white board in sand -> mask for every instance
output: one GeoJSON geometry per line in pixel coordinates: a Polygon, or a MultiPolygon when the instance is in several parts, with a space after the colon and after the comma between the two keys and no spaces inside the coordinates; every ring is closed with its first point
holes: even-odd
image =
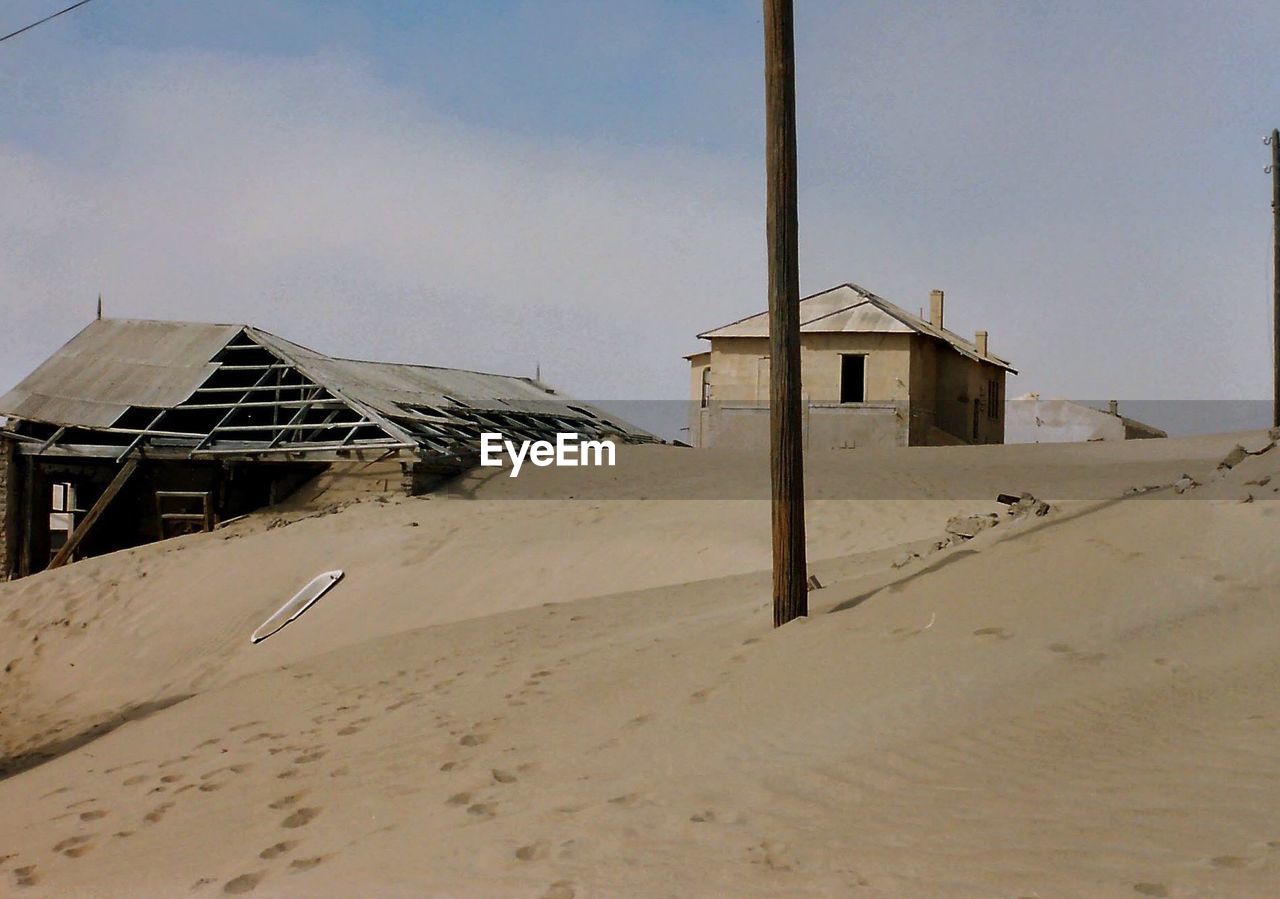
{"type": "Polygon", "coordinates": [[[253,632],[251,642],[256,644],[278,631],[303,613],[340,580],[344,575],[343,570],[334,570],[318,575],[253,632]]]}

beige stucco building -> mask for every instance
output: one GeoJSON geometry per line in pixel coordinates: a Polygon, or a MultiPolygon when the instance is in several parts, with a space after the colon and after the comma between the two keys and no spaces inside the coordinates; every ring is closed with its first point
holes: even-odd
{"type": "MultiPolygon", "coordinates": [[[[849,448],[871,445],[894,446],[1002,443],[1004,438],[1004,387],[1006,373],[1016,373],[1007,361],[989,353],[987,332],[979,331],[971,342],[944,328],[944,297],[942,291],[932,291],[927,321],[854,284],[845,284],[803,299],[800,304],[802,389],[806,449],[849,448]]],[[[686,357],[691,365],[690,443],[699,446],[767,442],[770,359],[767,313],[761,313],[697,335],[711,344],[708,350],[686,357]]]]}

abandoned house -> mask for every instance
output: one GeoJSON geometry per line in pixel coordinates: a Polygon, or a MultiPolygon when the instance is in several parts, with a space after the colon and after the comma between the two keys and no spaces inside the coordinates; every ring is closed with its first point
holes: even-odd
{"type": "MultiPolygon", "coordinates": [[[[800,303],[801,372],[804,444],[807,449],[1001,443],[1004,438],[1004,393],[1006,373],[1017,373],[1008,362],[989,351],[987,331],[978,331],[971,342],[944,328],[944,292],[932,291],[927,321],[854,284],[844,284],[803,299],[800,303]]],[[[711,344],[708,350],[686,357],[691,365],[690,443],[695,446],[732,445],[767,445],[770,378],[769,321],[767,311],[697,335],[711,344]]]]}
{"type": "Polygon", "coordinates": [[[531,379],[417,365],[357,361],[326,356],[249,326],[107,319],[94,321],[1,399],[0,414],[8,418],[0,435],[0,578],[26,575],[70,561],[214,526],[219,522],[277,501],[333,462],[399,459],[407,492],[421,492],[434,481],[474,465],[481,432],[499,432],[511,439],[553,439],[558,432],[623,442],[654,442],[653,436],[531,379]]]}
{"type": "Polygon", "coordinates": [[[1042,398],[1037,393],[1029,393],[1008,401],[1006,408],[1006,441],[1010,443],[1052,443],[1106,441],[1161,438],[1169,436],[1164,430],[1120,414],[1118,401],[1110,400],[1106,411],[1086,404],[1059,398],[1042,398]]]}

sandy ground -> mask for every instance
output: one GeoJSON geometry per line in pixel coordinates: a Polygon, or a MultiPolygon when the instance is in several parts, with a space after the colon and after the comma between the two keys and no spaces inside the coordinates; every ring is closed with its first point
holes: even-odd
{"type": "Polygon", "coordinates": [[[1280,452],[1258,434],[1117,444],[835,453],[810,460],[809,558],[824,587],[811,593],[811,616],[775,631],[770,627],[767,502],[737,499],[767,484],[758,457],[658,447],[631,448],[612,470],[481,472],[426,498],[385,495],[398,476],[384,466],[335,472],[287,503],[210,533],[103,557],[0,587],[0,759],[0,896],[867,896],[1270,896],[1280,885],[1280,452]],[[347,578],[301,618],[256,647],[247,635],[312,575],[335,566],[347,578]],[[996,491],[1031,491],[1054,505],[1046,517],[1006,515],[996,491]],[[941,548],[951,517],[994,512],[999,525],[941,548]],[[1216,467],[1238,441],[1253,452],[1229,470],[1216,467]],[[1168,487],[1185,472],[1196,486],[1168,487]]]}

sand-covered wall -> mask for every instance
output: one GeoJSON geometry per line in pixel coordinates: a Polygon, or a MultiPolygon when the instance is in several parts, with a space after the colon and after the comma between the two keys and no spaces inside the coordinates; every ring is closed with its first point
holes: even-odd
{"type": "Polygon", "coordinates": [[[0,580],[8,580],[16,561],[17,530],[15,523],[18,480],[16,469],[16,454],[12,440],[0,438],[0,580]]]}
{"type": "Polygon", "coordinates": [[[1005,371],[995,366],[970,360],[935,341],[921,339],[911,353],[912,428],[911,443],[916,446],[939,442],[935,428],[967,443],[991,444],[1004,442],[1004,412],[1002,403],[995,402],[996,418],[987,415],[993,399],[989,394],[989,381],[997,381],[1000,394],[1004,391],[1005,371]],[[976,436],[974,407],[977,401],[976,436]]]}

